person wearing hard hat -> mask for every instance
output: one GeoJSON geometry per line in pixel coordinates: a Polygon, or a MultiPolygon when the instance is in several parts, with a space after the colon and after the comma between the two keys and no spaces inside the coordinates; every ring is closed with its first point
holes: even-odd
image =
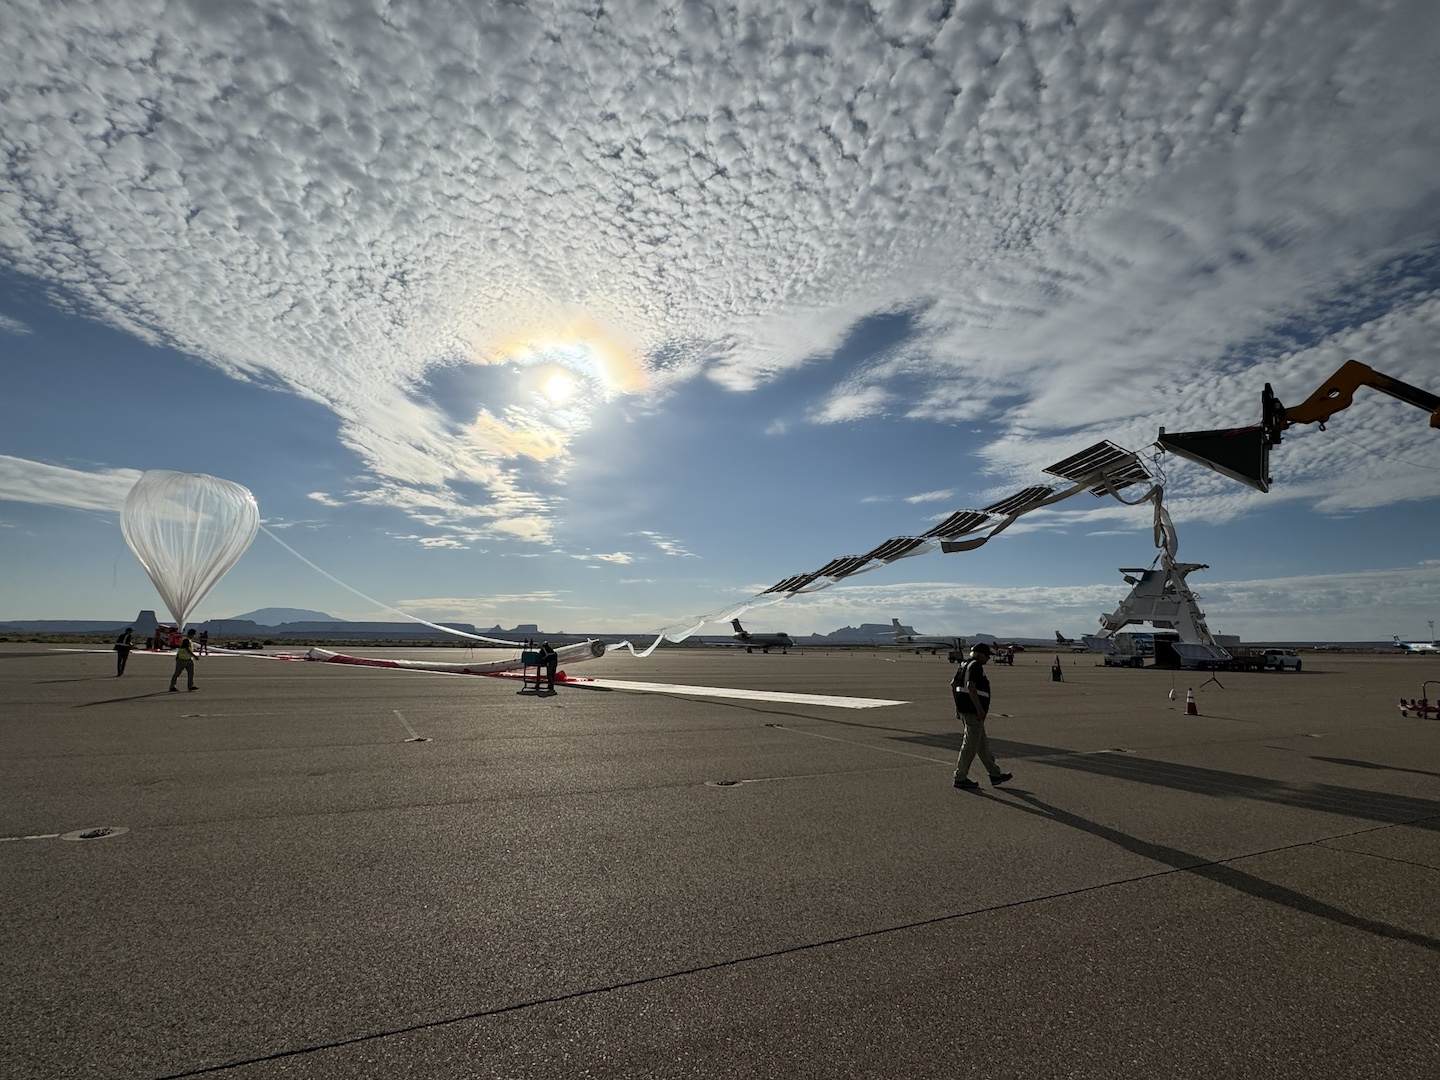
{"type": "Polygon", "coordinates": [[[985,726],[991,703],[990,683],[983,670],[991,657],[991,647],[982,641],[971,648],[971,660],[961,665],[951,683],[958,717],[964,723],[964,733],[954,778],[954,788],[967,790],[979,788],[979,783],[968,778],[969,767],[977,756],[988,772],[992,786],[998,786],[1013,778],[1013,774],[1001,770],[989,749],[985,726]]]}

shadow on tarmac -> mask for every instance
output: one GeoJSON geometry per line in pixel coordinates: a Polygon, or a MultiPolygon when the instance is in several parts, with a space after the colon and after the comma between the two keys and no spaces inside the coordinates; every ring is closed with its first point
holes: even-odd
{"type": "Polygon", "coordinates": [[[1024,790],[1007,788],[1005,793],[1017,801],[995,797],[996,802],[1026,813],[1049,819],[1097,837],[1145,858],[1206,879],[1256,898],[1272,902],[1344,926],[1365,931],[1378,936],[1407,942],[1440,953],[1440,939],[1354,914],[1289,888],[1269,882],[1222,862],[1209,861],[1188,852],[1143,840],[1051,805],[1024,790]]]}
{"type": "Polygon", "coordinates": [[[130,696],[107,699],[74,705],[72,708],[86,708],[100,705],[133,701],[159,696],[164,696],[169,693],[168,689],[130,696]]]}
{"type": "Polygon", "coordinates": [[[1440,773],[1432,771],[1387,765],[1354,759],[1320,756],[1312,756],[1312,760],[1320,761],[1348,766],[1376,770],[1395,771],[1435,777],[1440,777],[1440,773]]]}
{"type": "MultiPolygon", "coordinates": [[[[1047,766],[1215,797],[1236,797],[1390,824],[1408,824],[1440,832],[1440,801],[1377,792],[1331,784],[1293,784],[1268,778],[1155,760],[1128,753],[1084,752],[990,738],[990,745],[997,758],[1008,760],[1044,759],[1047,766]]],[[[960,738],[949,734],[899,740],[958,751],[960,738]]],[[[1358,764],[1344,759],[1325,759],[1358,764]]]]}

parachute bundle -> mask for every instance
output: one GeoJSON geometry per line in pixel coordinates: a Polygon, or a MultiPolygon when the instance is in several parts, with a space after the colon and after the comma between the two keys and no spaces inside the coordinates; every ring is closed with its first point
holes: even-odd
{"type": "Polygon", "coordinates": [[[249,548],[259,528],[258,506],[252,492],[237,483],[202,474],[154,470],[145,472],[126,497],[120,520],[123,536],[155,586],[178,626],[183,628],[199,602],[249,548]]]}

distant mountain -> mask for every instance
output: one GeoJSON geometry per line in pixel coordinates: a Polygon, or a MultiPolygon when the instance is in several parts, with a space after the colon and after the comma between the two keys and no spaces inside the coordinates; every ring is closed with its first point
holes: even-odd
{"type": "Polygon", "coordinates": [[[812,633],[809,638],[818,641],[827,641],[837,643],[880,642],[893,641],[894,635],[893,627],[888,624],[876,624],[864,623],[857,627],[846,626],[828,634],[812,633]]]}
{"type": "Polygon", "coordinates": [[[319,611],[278,607],[270,607],[231,617],[235,620],[247,620],[263,626],[276,626],[290,622],[340,622],[345,621],[319,611]]]}

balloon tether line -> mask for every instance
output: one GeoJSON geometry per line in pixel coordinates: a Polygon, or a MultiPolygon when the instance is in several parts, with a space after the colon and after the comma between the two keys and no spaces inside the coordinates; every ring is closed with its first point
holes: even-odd
{"type": "Polygon", "coordinates": [[[384,603],[350,586],[314,563],[287,544],[262,524],[258,527],[283,548],[308,566],[336,584],[366,601],[410,620],[447,634],[492,644],[518,648],[524,648],[524,643],[472,634],[425,620],[384,603]]]}

